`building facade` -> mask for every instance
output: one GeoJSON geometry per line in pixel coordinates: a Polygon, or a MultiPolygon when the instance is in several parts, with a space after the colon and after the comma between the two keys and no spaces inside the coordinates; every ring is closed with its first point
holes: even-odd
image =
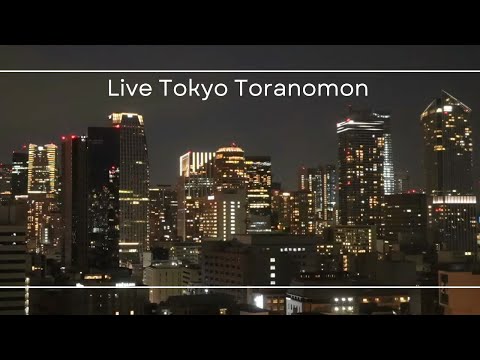
{"type": "Polygon", "coordinates": [[[471,119],[471,109],[446,91],[442,91],[441,96],[433,100],[420,116],[420,120],[423,132],[424,148],[424,162],[426,185],[426,193],[429,197],[430,228],[433,237],[432,241],[441,249],[455,251],[474,251],[476,247],[476,197],[473,191],[473,177],[472,173],[473,161],[473,139],[471,119]]]}
{"type": "Polygon", "coordinates": [[[121,266],[135,268],[141,267],[143,250],[147,252],[150,248],[148,227],[149,207],[149,191],[150,183],[149,162],[143,115],[131,113],[114,113],[109,116],[112,126],[119,128],[120,136],[120,152],[119,199],[120,203],[119,222],[120,227],[119,238],[119,260],[121,266]]]}

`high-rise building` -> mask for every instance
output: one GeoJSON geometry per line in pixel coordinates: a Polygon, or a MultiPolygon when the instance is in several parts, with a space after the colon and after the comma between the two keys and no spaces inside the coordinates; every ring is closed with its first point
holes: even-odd
{"type": "Polygon", "coordinates": [[[150,249],[148,228],[149,184],[150,179],[148,153],[145,133],[143,115],[128,113],[113,113],[109,117],[114,127],[118,127],[120,132],[120,167],[119,181],[120,219],[119,258],[121,266],[136,268],[142,265],[142,252],[150,249]]]}
{"type": "Polygon", "coordinates": [[[57,146],[54,144],[47,144],[42,146],[33,144],[29,144],[28,161],[28,194],[35,194],[39,193],[46,194],[57,193],[58,177],[58,167],[57,160],[58,162],[57,146]]]}
{"type": "Polygon", "coordinates": [[[114,127],[88,127],[87,173],[87,187],[88,197],[87,202],[88,215],[87,226],[89,246],[88,253],[88,258],[89,267],[104,270],[115,268],[119,266],[119,213],[120,209],[119,192],[120,135],[119,129],[114,127]]]}
{"type": "Polygon", "coordinates": [[[12,155],[12,177],[11,181],[12,193],[13,196],[23,196],[28,194],[28,153],[22,152],[14,151],[12,155]]]}
{"type": "Polygon", "coordinates": [[[322,216],[322,210],[324,201],[323,196],[324,196],[323,187],[323,170],[321,167],[313,168],[308,168],[301,166],[298,171],[298,190],[303,191],[308,191],[313,193],[314,198],[315,218],[315,222],[319,224],[322,216]]]}
{"type": "MultiPolygon", "coordinates": [[[[320,192],[322,180],[321,173],[321,168],[308,168],[304,166],[301,166],[298,171],[298,190],[304,190],[312,192],[316,192],[316,191],[320,192]]],[[[319,204],[320,207],[321,200],[319,204]]]]}
{"type": "Polygon", "coordinates": [[[323,178],[322,183],[322,199],[323,201],[321,211],[322,212],[321,219],[327,226],[331,226],[337,223],[337,218],[338,210],[337,212],[338,196],[338,179],[337,170],[335,165],[324,165],[322,173],[323,178]]]}
{"type": "Polygon", "coordinates": [[[322,229],[326,226],[331,226],[336,222],[337,206],[337,173],[335,165],[326,165],[315,168],[308,168],[301,166],[298,172],[298,184],[299,190],[305,190],[314,193],[315,213],[315,224],[317,233],[322,233],[322,229]]]}
{"type": "Polygon", "coordinates": [[[349,115],[341,122],[337,124],[338,144],[338,158],[339,166],[338,171],[339,215],[340,225],[380,225],[382,221],[382,206],[384,194],[384,169],[385,159],[384,155],[385,141],[385,120],[389,120],[384,115],[367,110],[350,110],[349,115]]]}
{"type": "Polygon", "coordinates": [[[424,148],[424,163],[426,179],[426,193],[429,197],[430,225],[434,236],[433,241],[446,250],[471,252],[476,250],[476,197],[473,192],[472,157],[473,153],[472,126],[470,118],[471,109],[449,93],[442,91],[440,97],[433,100],[422,113],[420,119],[423,128],[424,148]]]}
{"type": "Polygon", "coordinates": [[[271,164],[271,158],[268,156],[246,156],[245,161],[247,181],[247,232],[254,233],[271,232],[271,198],[270,196],[272,183],[271,164]]]}
{"type": "Polygon", "coordinates": [[[190,151],[180,157],[179,180],[177,192],[178,200],[177,225],[177,236],[184,241],[199,241],[201,237],[200,234],[200,198],[213,194],[214,186],[214,166],[215,152],[196,152],[190,151]]]}
{"type": "Polygon", "coordinates": [[[275,227],[272,227],[272,230],[281,232],[290,233],[291,231],[293,211],[293,195],[289,192],[284,192],[280,189],[274,189],[272,192],[272,215],[273,223],[275,223],[275,227]]]}
{"type": "Polygon", "coordinates": [[[8,204],[11,198],[12,190],[12,186],[11,182],[12,178],[12,164],[6,164],[0,163],[0,204],[8,204]]]}
{"type": "Polygon", "coordinates": [[[410,176],[408,170],[400,169],[395,171],[395,189],[394,193],[396,194],[400,194],[407,193],[411,188],[410,176]]]}
{"type": "Polygon", "coordinates": [[[24,315],[29,313],[29,288],[24,286],[29,285],[29,280],[26,276],[27,269],[26,236],[25,209],[20,209],[14,206],[0,206],[0,286],[22,286],[25,288],[9,289],[8,288],[0,290],[0,315],[24,315]]]}
{"type": "Polygon", "coordinates": [[[394,166],[393,161],[392,143],[391,126],[391,121],[390,114],[386,113],[373,113],[373,116],[380,119],[383,119],[384,123],[384,165],[383,169],[384,181],[384,194],[387,195],[394,194],[395,188],[394,166]]]}
{"type": "Polygon", "coordinates": [[[88,195],[87,176],[87,136],[80,136],[73,135],[62,137],[61,150],[61,205],[62,215],[64,222],[64,230],[63,243],[61,247],[62,251],[62,263],[68,268],[74,268],[83,272],[88,271],[88,249],[89,245],[88,241],[87,204],[88,195]]]}
{"type": "Polygon", "coordinates": [[[175,189],[172,185],[158,185],[158,186],[149,190],[150,194],[149,222],[150,240],[150,244],[152,248],[158,246],[159,242],[176,240],[177,233],[176,229],[177,225],[177,210],[178,206],[177,197],[177,193],[175,189]]]}
{"type": "Polygon", "coordinates": [[[312,235],[316,233],[315,224],[315,199],[314,197],[315,193],[307,190],[301,190],[291,193],[291,214],[290,233],[296,235],[312,235]]]}
{"type": "Polygon", "coordinates": [[[43,254],[55,252],[58,244],[61,224],[61,219],[58,215],[58,147],[54,144],[38,145],[30,144],[28,149],[28,209],[27,232],[27,246],[28,250],[43,254]]]}
{"type": "Polygon", "coordinates": [[[230,189],[232,190],[225,189],[202,199],[201,208],[202,217],[200,227],[203,238],[218,240],[232,240],[237,234],[246,234],[246,194],[245,189],[230,189]]]}
{"type": "Polygon", "coordinates": [[[415,193],[404,193],[404,194],[385,195],[385,240],[392,244],[399,244],[401,249],[405,249],[411,252],[420,252],[426,250],[427,238],[427,198],[425,194],[415,193]]]}
{"type": "Polygon", "coordinates": [[[233,143],[231,146],[219,148],[216,152],[214,164],[215,174],[215,186],[216,190],[231,189],[244,189],[247,185],[247,181],[244,150],[233,143]]]}

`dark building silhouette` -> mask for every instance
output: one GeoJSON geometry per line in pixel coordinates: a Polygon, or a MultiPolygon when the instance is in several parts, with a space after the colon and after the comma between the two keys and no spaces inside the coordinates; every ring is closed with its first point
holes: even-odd
{"type": "Polygon", "coordinates": [[[427,227],[428,223],[427,210],[427,196],[424,194],[414,193],[408,194],[408,193],[403,194],[385,195],[385,239],[391,244],[399,244],[400,249],[408,252],[419,253],[427,249],[427,227]]]}
{"type": "Polygon", "coordinates": [[[73,267],[74,269],[85,272],[88,268],[88,260],[87,256],[89,243],[88,244],[87,221],[87,201],[88,197],[87,184],[87,136],[63,136],[61,146],[61,201],[62,215],[64,222],[64,232],[62,248],[62,263],[69,269],[73,267]]]}
{"type": "Polygon", "coordinates": [[[14,151],[12,155],[12,169],[11,186],[12,196],[27,195],[28,193],[28,153],[22,152],[14,151]]]}
{"type": "Polygon", "coordinates": [[[87,175],[88,191],[88,237],[90,246],[89,253],[89,266],[93,268],[104,269],[114,268],[119,266],[119,202],[119,190],[120,134],[119,129],[112,127],[89,127],[88,132],[87,175]]]}

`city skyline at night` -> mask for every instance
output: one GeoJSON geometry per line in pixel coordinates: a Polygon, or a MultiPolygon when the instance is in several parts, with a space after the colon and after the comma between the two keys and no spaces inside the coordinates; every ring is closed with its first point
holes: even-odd
{"type": "MultiPolygon", "coordinates": [[[[0,101],[5,117],[0,145],[0,241],[0,285],[24,284],[20,291],[7,291],[0,298],[0,314],[177,315],[209,314],[224,315],[285,315],[312,314],[355,315],[480,314],[480,288],[467,291],[451,289],[447,285],[480,285],[480,224],[479,211],[480,169],[476,160],[479,153],[476,113],[480,110],[479,73],[389,73],[380,69],[372,72],[294,72],[312,64],[312,59],[300,66],[293,56],[286,70],[243,73],[249,84],[304,84],[302,95],[284,96],[251,95],[217,94],[206,99],[186,93],[182,95],[141,94],[144,85],[159,79],[158,71],[135,72],[135,60],[123,72],[3,74],[0,85],[10,89],[0,101]],[[309,84],[362,84],[368,87],[368,93],[358,96],[305,96],[309,84]],[[120,96],[105,94],[106,78],[125,85],[120,96]]],[[[225,47],[218,47],[218,57],[234,69],[223,73],[183,71],[159,74],[176,84],[226,84],[240,78],[241,61],[262,53],[265,58],[254,68],[275,69],[287,60],[271,60],[282,48],[258,49],[245,47],[243,56],[234,61],[225,47]]],[[[337,69],[349,63],[343,59],[353,47],[342,48],[297,46],[298,53],[319,61],[313,69],[334,63],[337,69]]],[[[360,64],[397,66],[392,56],[414,54],[413,46],[383,54],[373,47],[360,47],[358,54],[360,64]]],[[[208,64],[211,48],[138,47],[139,54],[171,54],[170,61],[177,67],[189,61],[172,62],[202,48],[208,64]]],[[[436,47],[417,54],[450,54],[447,47],[436,47]]],[[[480,54],[480,49],[458,48],[457,54],[480,54]]],[[[91,50],[96,69],[104,50],[91,50]]],[[[294,47],[282,49],[293,55],[294,47]]],[[[468,65],[467,60],[450,63],[468,65]]],[[[7,48],[14,56],[16,48],[7,48]]]]}

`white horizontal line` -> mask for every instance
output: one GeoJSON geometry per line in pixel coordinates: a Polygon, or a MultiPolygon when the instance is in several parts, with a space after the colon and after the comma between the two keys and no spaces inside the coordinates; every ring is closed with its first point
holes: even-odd
{"type": "Polygon", "coordinates": [[[480,289],[480,286],[414,286],[416,285],[408,286],[304,286],[274,286],[276,285],[268,286],[269,285],[261,286],[96,286],[94,285],[78,286],[71,285],[67,286],[26,286],[18,285],[16,286],[0,286],[0,289],[22,289],[26,288],[33,289],[83,289],[87,288],[104,289],[119,289],[128,288],[151,289],[480,289]]]}
{"type": "Polygon", "coordinates": [[[174,69],[150,70],[105,70],[107,69],[100,70],[90,69],[92,70],[80,69],[50,70],[29,69],[31,70],[0,70],[0,73],[480,73],[480,69],[465,69],[461,70],[457,69],[378,69],[374,70],[368,69],[311,69],[299,70],[271,69],[258,70],[246,69],[211,70],[205,69],[194,69],[178,70],[174,69]]]}

